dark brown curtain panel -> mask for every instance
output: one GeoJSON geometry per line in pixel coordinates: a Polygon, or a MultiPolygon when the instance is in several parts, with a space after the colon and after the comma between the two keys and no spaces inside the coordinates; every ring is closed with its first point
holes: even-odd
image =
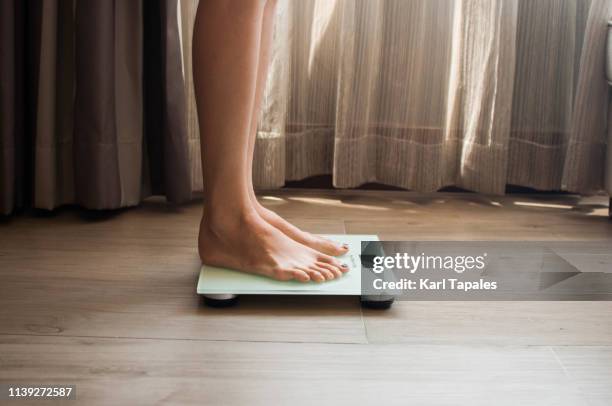
{"type": "Polygon", "coordinates": [[[0,189],[0,214],[9,214],[19,208],[31,206],[50,210],[65,204],[77,204],[89,209],[113,209],[135,205],[150,194],[166,194],[169,201],[180,202],[192,198],[186,122],[185,92],[176,0],[86,0],[34,0],[30,1],[6,0],[0,3],[0,189]]]}
{"type": "MultiPolygon", "coordinates": [[[[74,128],[75,172],[76,201],[88,207],[97,208],[119,208],[125,200],[128,205],[138,202],[138,186],[121,176],[121,165],[129,162],[138,173],[140,166],[140,150],[142,142],[141,120],[142,116],[138,83],[141,79],[141,60],[122,53],[125,48],[121,41],[132,40],[134,35],[140,36],[139,22],[140,6],[137,2],[99,0],[77,1],[75,14],[76,20],[75,40],[76,52],[76,80],[74,128]],[[132,110],[125,115],[121,107],[132,110]],[[131,20],[131,25],[124,20],[131,20]]],[[[131,49],[132,54],[139,54],[138,40],[133,42],[136,48],[131,49]]]]}
{"type": "Polygon", "coordinates": [[[0,214],[10,213],[15,205],[23,205],[26,199],[24,187],[25,179],[25,136],[18,137],[17,134],[25,135],[24,122],[23,117],[25,112],[23,83],[24,63],[24,14],[24,9],[18,0],[8,0],[0,2],[0,214]]]}
{"type": "Polygon", "coordinates": [[[15,198],[15,130],[15,67],[14,63],[15,53],[15,34],[16,28],[14,23],[15,9],[14,1],[2,1],[0,5],[0,192],[0,211],[5,212],[11,209],[15,198]]]}

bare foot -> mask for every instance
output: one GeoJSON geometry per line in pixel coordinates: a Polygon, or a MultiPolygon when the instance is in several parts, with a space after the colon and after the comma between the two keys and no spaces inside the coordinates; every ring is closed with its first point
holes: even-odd
{"type": "Polygon", "coordinates": [[[258,214],[266,221],[292,239],[317,251],[333,256],[339,256],[347,253],[349,250],[348,244],[340,244],[325,238],[303,231],[284,219],[274,212],[264,207],[256,199],[253,203],[258,214]]]}
{"type": "Polygon", "coordinates": [[[201,220],[199,236],[199,253],[203,264],[233,269],[249,273],[253,273],[270,277],[274,279],[285,281],[289,280],[322,282],[340,277],[344,273],[348,271],[348,267],[333,257],[301,244],[288,237],[254,212],[235,217],[210,216],[216,220],[212,221],[201,220]]]}

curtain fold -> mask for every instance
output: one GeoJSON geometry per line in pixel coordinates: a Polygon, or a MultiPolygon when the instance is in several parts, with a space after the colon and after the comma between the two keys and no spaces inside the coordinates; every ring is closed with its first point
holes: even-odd
{"type": "Polygon", "coordinates": [[[191,199],[192,193],[190,154],[188,135],[185,86],[178,14],[179,5],[177,0],[156,0],[144,2],[145,14],[145,68],[144,91],[146,127],[145,128],[146,154],[149,185],[148,194],[163,194],[171,201],[177,203],[191,199]]]}
{"type": "Polygon", "coordinates": [[[285,51],[289,43],[289,38],[286,34],[290,26],[290,7],[299,7],[300,2],[279,3],[275,25],[272,35],[272,48],[270,52],[270,63],[267,82],[262,101],[254,155],[258,158],[253,162],[253,184],[260,188],[271,189],[284,185],[287,171],[286,166],[292,161],[285,156],[287,135],[287,115],[289,107],[289,74],[292,61],[287,59],[285,51]]]}
{"type": "Polygon", "coordinates": [[[605,179],[606,146],[607,142],[609,88],[603,85],[607,83],[605,72],[606,58],[607,23],[612,15],[612,0],[591,0],[591,5],[588,16],[581,55],[577,89],[569,139],[569,146],[563,174],[564,187],[569,190],[590,191],[601,189],[605,179]]]}
{"type": "Polygon", "coordinates": [[[23,74],[25,68],[23,51],[25,39],[23,35],[24,29],[24,17],[25,10],[18,0],[7,0],[0,3],[0,214],[10,213],[15,205],[25,204],[26,192],[22,186],[26,183],[25,174],[26,157],[25,150],[25,137],[17,137],[16,133],[25,135],[25,128],[23,118],[26,107],[24,103],[23,74]]]}
{"type": "Polygon", "coordinates": [[[180,25],[181,55],[182,57],[183,75],[185,83],[185,98],[189,160],[190,166],[191,188],[194,191],[201,191],[203,182],[202,175],[202,169],[200,155],[200,138],[197,111],[193,81],[192,54],[193,26],[194,27],[196,13],[199,1],[197,0],[179,0],[179,16],[178,20],[180,25]]]}
{"type": "Polygon", "coordinates": [[[86,207],[101,209],[115,208],[120,206],[122,199],[122,187],[119,163],[119,150],[121,141],[118,132],[118,99],[115,86],[118,74],[116,70],[115,45],[116,28],[115,19],[115,1],[94,0],[86,2],[77,2],[75,15],[76,23],[75,45],[76,49],[76,84],[74,125],[75,177],[76,201],[86,207]]]}
{"type": "Polygon", "coordinates": [[[15,183],[15,157],[16,153],[14,142],[15,125],[14,118],[17,114],[15,103],[15,67],[13,63],[15,56],[15,47],[16,43],[15,34],[18,30],[15,26],[15,0],[0,2],[0,122],[0,197],[0,212],[6,213],[12,209],[13,203],[16,198],[15,183]]]}
{"type": "Polygon", "coordinates": [[[567,151],[575,93],[577,72],[581,66],[580,59],[581,38],[586,22],[580,9],[586,2],[547,0],[547,3],[519,2],[519,20],[517,42],[516,78],[514,89],[514,100],[512,108],[512,127],[510,135],[508,182],[544,190],[561,189],[565,155],[567,151]]]}
{"type": "Polygon", "coordinates": [[[35,105],[34,166],[34,203],[36,207],[50,209],[75,200],[74,191],[73,128],[74,106],[73,102],[74,90],[74,27],[72,15],[74,6],[72,1],[58,1],[57,3],[41,1],[34,6],[40,9],[40,31],[39,56],[36,74],[37,80],[33,81],[36,85],[33,89],[36,95],[33,101],[35,105]]]}

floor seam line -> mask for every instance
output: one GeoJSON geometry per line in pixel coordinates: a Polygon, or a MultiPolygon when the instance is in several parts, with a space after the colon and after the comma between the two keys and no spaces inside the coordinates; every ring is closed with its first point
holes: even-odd
{"type": "Polygon", "coordinates": [[[112,336],[95,336],[73,335],[34,334],[18,333],[0,333],[0,337],[20,336],[21,337],[42,337],[65,338],[71,338],[119,340],[147,340],[170,341],[183,341],[206,342],[225,342],[248,343],[259,343],[282,344],[321,344],[332,345],[336,344],[349,345],[365,345],[370,343],[368,342],[360,342],[340,341],[336,342],[328,341],[285,341],[263,340],[245,340],[223,339],[208,339],[186,338],[149,337],[112,336]]]}

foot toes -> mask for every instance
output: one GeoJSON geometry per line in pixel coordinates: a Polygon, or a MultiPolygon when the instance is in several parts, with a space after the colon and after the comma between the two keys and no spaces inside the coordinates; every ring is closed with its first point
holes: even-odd
{"type": "Polygon", "coordinates": [[[336,275],[336,274],[329,269],[315,265],[313,268],[314,269],[322,274],[326,279],[327,280],[331,280],[335,279],[336,275]]]}
{"type": "Polygon", "coordinates": [[[334,275],[336,279],[337,278],[341,277],[343,273],[339,268],[322,262],[317,262],[316,266],[321,267],[326,269],[329,271],[333,272],[334,275]]]}
{"type": "Polygon", "coordinates": [[[348,270],[348,266],[336,258],[332,256],[322,254],[318,259],[321,262],[329,264],[335,267],[344,271],[344,269],[348,270]]]}
{"type": "Polygon", "coordinates": [[[330,255],[337,256],[345,254],[350,250],[347,244],[339,244],[335,242],[322,237],[311,235],[311,237],[314,241],[318,242],[318,250],[326,254],[330,255]]]}
{"type": "Polygon", "coordinates": [[[310,279],[316,282],[323,282],[327,279],[317,270],[308,268],[310,269],[304,269],[303,271],[307,273],[309,275],[310,279]]]}
{"type": "Polygon", "coordinates": [[[349,250],[349,245],[345,243],[337,245],[339,250],[340,250],[342,254],[347,253],[349,250]]]}
{"type": "Polygon", "coordinates": [[[311,279],[307,272],[305,272],[301,270],[294,270],[290,272],[293,277],[294,280],[305,283],[310,281],[311,279]]]}
{"type": "Polygon", "coordinates": [[[273,270],[270,276],[274,279],[281,281],[285,281],[296,280],[302,282],[307,282],[311,279],[308,273],[303,270],[299,269],[282,268],[278,268],[273,270]]]}

